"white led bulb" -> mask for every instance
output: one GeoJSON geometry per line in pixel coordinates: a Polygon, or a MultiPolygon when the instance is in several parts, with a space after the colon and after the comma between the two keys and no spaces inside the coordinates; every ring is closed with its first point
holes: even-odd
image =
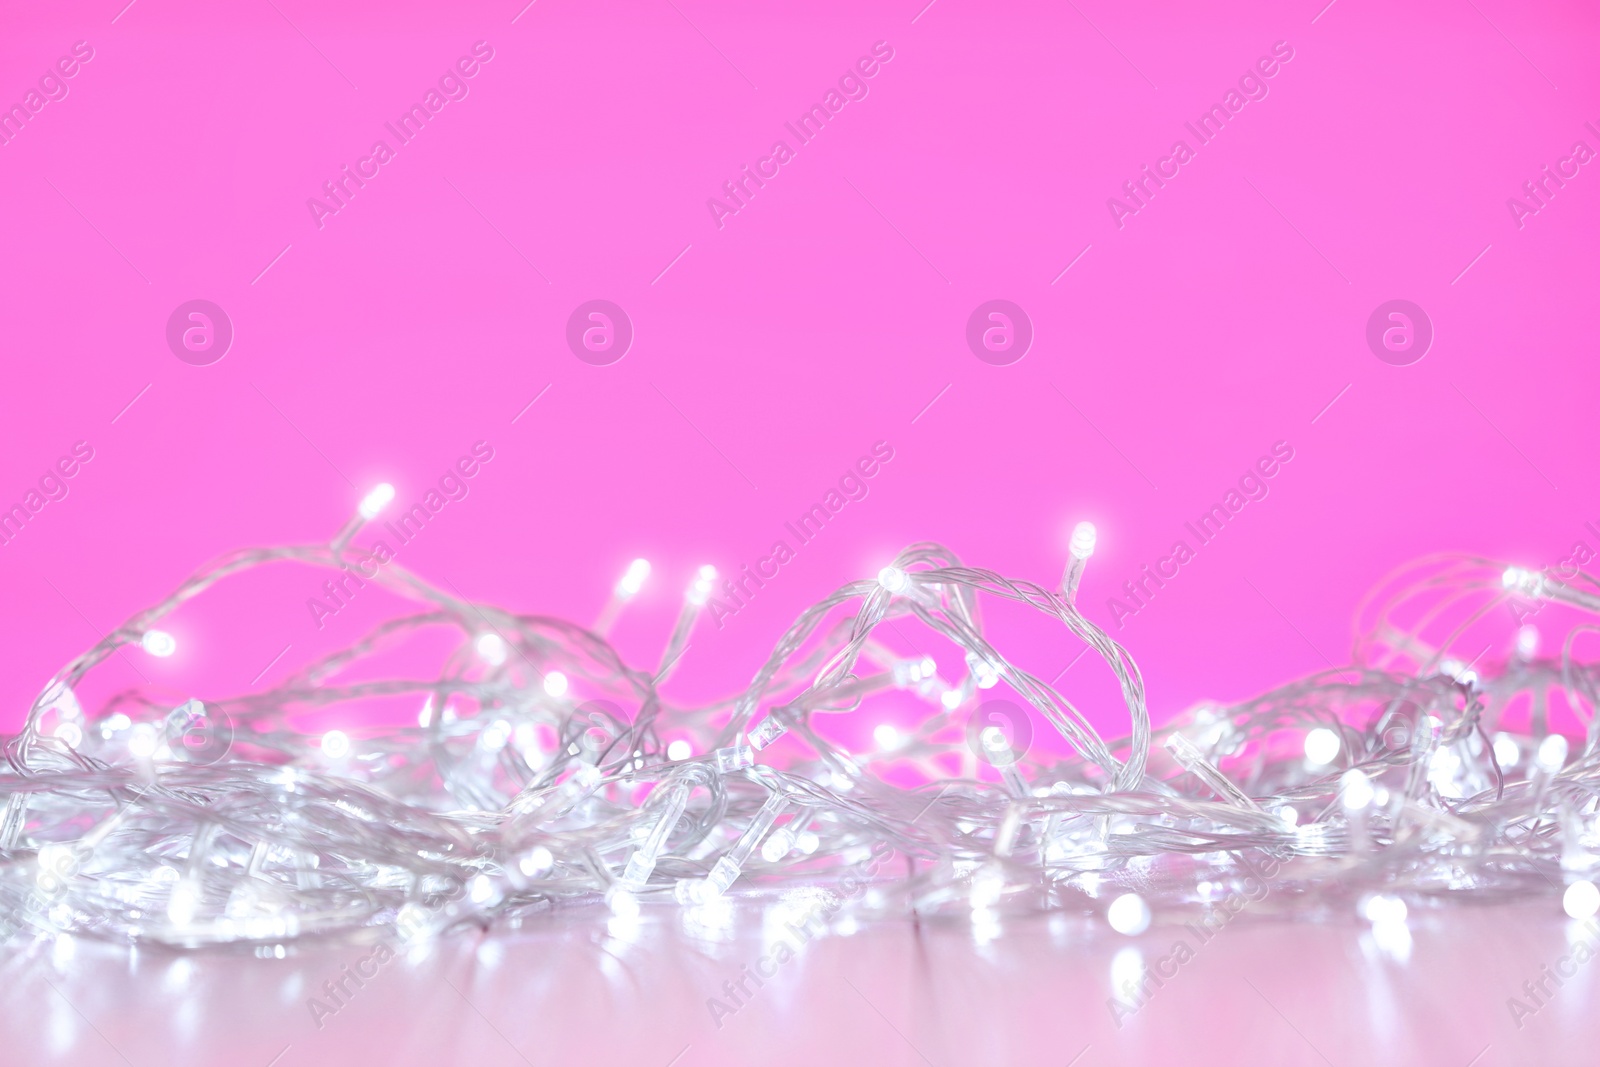
{"type": "Polygon", "coordinates": [[[1097,535],[1095,525],[1086,521],[1077,523],[1072,532],[1069,544],[1069,552],[1075,559],[1086,560],[1092,555],[1095,549],[1097,535]]]}
{"type": "Polygon", "coordinates": [[[651,573],[651,564],[643,558],[636,558],[629,565],[616,587],[616,594],[623,598],[630,598],[639,592],[651,573]]]}
{"type": "Polygon", "coordinates": [[[369,522],[376,518],[393,500],[395,496],[395,489],[390,483],[381,483],[375,487],[364,496],[359,505],[358,512],[362,519],[369,522]]]}

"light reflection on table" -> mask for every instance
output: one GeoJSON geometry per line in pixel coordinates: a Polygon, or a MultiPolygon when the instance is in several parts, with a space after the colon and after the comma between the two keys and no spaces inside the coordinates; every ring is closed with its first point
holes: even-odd
{"type": "Polygon", "coordinates": [[[648,905],[635,921],[583,909],[554,913],[515,931],[458,935],[376,961],[373,944],[287,950],[287,954],[133,952],[85,941],[39,939],[4,962],[5,1035],[0,1064],[183,1065],[415,1064],[430,1067],[614,1063],[653,1067],[711,1064],[1030,1064],[1083,1067],[1135,1063],[1303,1065],[1434,1064],[1450,1067],[1595,1063],[1600,1036],[1595,995],[1597,963],[1565,963],[1574,973],[1517,1028],[1507,998],[1535,1006],[1523,988],[1571,953],[1579,933],[1550,902],[1413,912],[1406,924],[1379,929],[1359,920],[1296,923],[1244,917],[1204,943],[1181,922],[1161,920],[1139,938],[1118,937],[1096,921],[1076,916],[885,921],[799,943],[786,915],[748,905],[685,913],[670,905],[648,905]],[[1142,982],[1149,995],[1117,1025],[1109,999],[1142,982]],[[769,974],[757,984],[744,968],[769,974]],[[325,992],[342,979],[344,995],[325,992]]]}

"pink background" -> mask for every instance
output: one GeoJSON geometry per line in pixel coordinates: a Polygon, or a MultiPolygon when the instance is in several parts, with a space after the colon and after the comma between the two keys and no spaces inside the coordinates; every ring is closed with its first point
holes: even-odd
{"type": "MultiPolygon", "coordinates": [[[[897,456],[857,502],[722,631],[702,628],[678,680],[691,697],[741,684],[799,609],[918,539],[942,540],[970,563],[1045,582],[1057,579],[1071,522],[1091,518],[1102,534],[1082,599],[1108,625],[1107,601],[1278,439],[1292,443],[1296,460],[1118,636],[1141,662],[1158,720],[1203,696],[1237,697],[1346,657],[1353,604],[1389,568],[1423,552],[1458,548],[1547,564],[1600,516],[1587,429],[1600,370],[1591,357],[1600,179],[1589,165],[1519,231],[1505,202],[1600,120],[1593,11],[1579,4],[1292,5],[973,5],[651,2],[361,6],[141,0],[12,9],[0,42],[0,99],[18,99],[78,39],[96,55],[0,154],[6,388],[0,396],[0,501],[14,504],[75,440],[91,442],[96,459],[0,553],[0,695],[11,723],[58,665],[210,558],[237,545],[326,539],[379,479],[411,503],[476,439],[491,442],[497,457],[402,560],[474,597],[589,621],[630,557],[650,557],[657,577],[617,633],[627,654],[653,659],[694,565],[750,563],[875,440],[890,441],[897,456]],[[1119,231],[1106,203],[1280,39],[1295,49],[1269,89],[1119,231]],[[720,231],[705,204],[880,39],[895,50],[869,88],[720,231]],[[479,39],[495,50],[469,87],[320,231],[306,204],[479,39]],[[1368,313],[1395,297],[1417,301],[1435,323],[1433,349],[1414,366],[1386,366],[1363,343],[1368,313]],[[1013,366],[986,366],[963,343],[970,311],[997,296],[1022,305],[1037,332],[1031,351],[1013,366]],[[237,331],[231,352],[210,367],[180,363],[163,340],[168,314],[194,297],[221,304],[237,331]],[[626,308],[637,337],[619,364],[587,366],[564,345],[567,315],[596,296],[626,308]]],[[[236,692],[289,644],[278,671],[360,632],[352,611],[317,632],[305,603],[321,577],[283,571],[175,620],[183,651],[151,674],[236,692]]],[[[1054,632],[1000,627],[1017,662],[1049,679],[1077,652],[1054,632]]]]}

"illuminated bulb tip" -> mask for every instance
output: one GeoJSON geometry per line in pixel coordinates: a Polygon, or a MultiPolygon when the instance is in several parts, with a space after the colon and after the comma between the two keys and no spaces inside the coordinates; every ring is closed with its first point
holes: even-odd
{"type": "Polygon", "coordinates": [[[1556,773],[1564,765],[1569,749],[1567,740],[1563,735],[1551,734],[1544,738],[1539,744],[1536,755],[1536,760],[1541,769],[1549,773],[1556,773]]]}
{"type": "Polygon", "coordinates": [[[321,751],[326,756],[333,759],[338,759],[347,755],[350,749],[350,740],[343,731],[333,730],[323,735],[320,744],[321,751]]]}
{"type": "Polygon", "coordinates": [[[1493,742],[1494,756],[1502,771],[1514,768],[1521,759],[1521,748],[1517,741],[1506,733],[1497,733],[1493,742]]]}
{"type": "Polygon", "coordinates": [[[641,557],[631,562],[616,587],[616,594],[625,598],[631,597],[640,591],[651,572],[651,566],[649,562],[641,557]]]}
{"type": "Polygon", "coordinates": [[[77,748],[83,741],[83,731],[77,723],[68,721],[58,724],[54,731],[54,736],[72,748],[77,748]]]}
{"type": "Polygon", "coordinates": [[[192,883],[180,880],[173,885],[168,905],[168,917],[176,925],[186,925],[192,921],[198,909],[198,901],[196,892],[192,883]]]}
{"type": "Polygon", "coordinates": [[[988,726],[981,731],[979,736],[981,745],[986,749],[992,752],[1001,752],[1009,749],[1009,743],[1004,732],[998,726],[988,726]]]}
{"type": "Polygon", "coordinates": [[[607,901],[613,913],[618,917],[624,919],[633,919],[638,917],[640,913],[640,903],[632,893],[620,888],[615,888],[608,894],[607,901]]]}
{"type": "Polygon", "coordinates": [[[519,861],[519,869],[525,876],[536,877],[550,870],[553,866],[554,859],[549,849],[543,846],[535,846],[530,853],[519,861]]]}
{"type": "Polygon", "coordinates": [[[1352,768],[1340,776],[1341,802],[1345,810],[1353,812],[1363,810],[1375,801],[1375,791],[1368,776],[1360,770],[1352,768]]]}
{"type": "Polygon", "coordinates": [[[1539,632],[1535,626],[1528,624],[1519,629],[1516,636],[1516,650],[1523,659],[1532,659],[1538,651],[1540,637],[1539,632]]]}
{"type": "Polygon", "coordinates": [[[686,593],[686,598],[692,605],[704,605],[708,600],[718,573],[714,566],[708,564],[702,566],[698,569],[696,578],[689,587],[686,593]]]}
{"type": "Polygon", "coordinates": [[[361,518],[365,521],[373,521],[395,497],[395,489],[390,483],[381,483],[368,492],[359,505],[358,511],[361,518]]]}
{"type": "Polygon", "coordinates": [[[888,566],[879,571],[877,578],[879,585],[892,594],[900,592],[906,588],[908,581],[906,573],[898,567],[888,566]]]}
{"type": "Polygon", "coordinates": [[[506,661],[508,654],[508,647],[506,642],[500,635],[493,633],[486,633],[477,638],[475,644],[478,655],[486,662],[494,666],[499,666],[506,661]]]}
{"type": "Polygon", "coordinates": [[[1403,923],[1408,915],[1408,909],[1404,900],[1389,894],[1374,894],[1364,898],[1360,905],[1361,915],[1374,924],[1393,923],[1403,923]]]}
{"type": "Polygon", "coordinates": [[[1330,765],[1338,755],[1341,745],[1339,735],[1331,729],[1324,727],[1317,727],[1307,733],[1304,743],[1304,752],[1307,760],[1316,765],[1330,765]]]}
{"type": "Polygon", "coordinates": [[[781,860],[794,848],[795,842],[794,834],[788,828],[780,828],[772,833],[763,843],[761,847],[762,858],[769,863],[775,863],[781,860]]]}
{"type": "Polygon", "coordinates": [[[147,653],[160,658],[170,657],[176,650],[176,642],[173,636],[166,632],[158,630],[150,630],[143,634],[140,641],[142,647],[147,653]]]}
{"type": "Polygon", "coordinates": [[[1079,522],[1073,529],[1069,544],[1069,553],[1078,560],[1087,560],[1095,550],[1097,533],[1094,524],[1087,522],[1079,522]]]}
{"type": "Polygon", "coordinates": [[[561,672],[557,671],[551,671],[545,677],[542,684],[545,693],[552,697],[561,697],[567,693],[569,686],[568,678],[561,672]]]}
{"type": "Polygon", "coordinates": [[[1565,890],[1563,897],[1563,908],[1567,915],[1573,919],[1582,920],[1588,919],[1600,912],[1600,889],[1592,882],[1583,880],[1574,883],[1565,890]]]}
{"type": "Polygon", "coordinates": [[[1515,567],[1507,567],[1502,575],[1502,583],[1505,588],[1516,588],[1523,584],[1526,572],[1519,568],[1515,567]]]}
{"type": "Polygon", "coordinates": [[[899,731],[892,724],[884,723],[874,727],[873,736],[875,741],[879,747],[886,750],[896,748],[900,745],[901,739],[899,731]]]}
{"type": "Polygon", "coordinates": [[[147,723],[141,723],[134,726],[130,732],[128,743],[129,753],[138,758],[145,759],[153,755],[158,745],[158,738],[154,727],[147,723]]]}
{"type": "Polygon", "coordinates": [[[962,699],[960,690],[954,689],[949,689],[941,694],[940,699],[941,706],[947,710],[954,710],[960,706],[962,699]]]}
{"type": "Polygon", "coordinates": [[[669,743],[666,750],[667,758],[672,761],[681,761],[691,757],[693,750],[690,741],[678,739],[669,743]]]}
{"type": "Polygon", "coordinates": [[[1151,914],[1148,906],[1142,898],[1136,894],[1128,893],[1119,896],[1113,900],[1107,912],[1107,921],[1115,931],[1130,936],[1142,933],[1150,926],[1151,914]]]}

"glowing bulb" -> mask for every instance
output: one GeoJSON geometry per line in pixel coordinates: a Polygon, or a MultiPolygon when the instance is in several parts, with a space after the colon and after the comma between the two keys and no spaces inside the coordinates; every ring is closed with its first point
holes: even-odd
{"type": "Polygon", "coordinates": [[[696,577],[687,590],[686,597],[689,603],[697,606],[705,604],[708,600],[718,573],[714,566],[708,564],[700,567],[696,577]]]}
{"type": "Polygon", "coordinates": [[[350,740],[344,732],[337,730],[333,730],[323,735],[320,744],[321,753],[332,759],[339,759],[347,755],[350,749],[350,740]]]}
{"type": "Polygon", "coordinates": [[[1493,743],[1493,750],[1495,758],[1502,770],[1507,770],[1515,767],[1521,759],[1521,748],[1516,740],[1508,734],[1502,732],[1496,734],[1493,743]]]}
{"type": "Polygon", "coordinates": [[[498,894],[492,879],[488,875],[480,874],[471,879],[469,886],[469,897],[475,904],[483,905],[492,902],[498,894]]]}
{"type": "Polygon", "coordinates": [[[519,870],[528,877],[537,877],[548,871],[553,867],[554,861],[553,855],[549,849],[543,846],[536,846],[524,857],[519,862],[519,870]]]}
{"type": "Polygon", "coordinates": [[[763,843],[761,849],[762,858],[769,863],[775,863],[781,860],[795,847],[795,834],[785,826],[774,831],[763,843]]]}
{"type": "Polygon", "coordinates": [[[1331,764],[1338,754],[1341,746],[1338,733],[1326,727],[1317,727],[1307,733],[1304,743],[1304,752],[1307,760],[1316,765],[1324,765],[1331,764]]]}
{"type": "Polygon", "coordinates": [[[362,519],[369,522],[376,518],[395,497],[395,489],[390,483],[381,483],[375,487],[364,496],[359,505],[358,511],[362,519]]]}
{"type": "Polygon", "coordinates": [[[419,712],[418,718],[419,726],[426,728],[431,724],[433,713],[433,697],[431,694],[426,697],[423,705],[419,712]]]}
{"type": "Polygon", "coordinates": [[[1531,659],[1536,655],[1539,645],[1540,635],[1536,627],[1531,624],[1526,624],[1519,628],[1516,637],[1516,649],[1519,656],[1524,659],[1531,659]]]}
{"type": "Polygon", "coordinates": [[[1286,825],[1291,828],[1297,825],[1299,816],[1298,810],[1292,806],[1286,805],[1278,809],[1279,816],[1286,825]]]}
{"type": "Polygon", "coordinates": [[[668,743],[666,754],[668,759],[675,762],[687,759],[693,755],[693,749],[691,744],[688,740],[678,739],[668,743]]]}
{"type": "Polygon", "coordinates": [[[503,749],[510,739],[512,732],[512,725],[506,719],[498,719],[493,722],[480,734],[479,743],[486,751],[497,752],[503,749]]]}
{"type": "Polygon", "coordinates": [[[158,745],[158,738],[154,727],[147,723],[139,723],[132,728],[128,741],[128,747],[130,754],[137,758],[143,759],[151,757],[155,752],[158,745]]]}
{"type": "Polygon", "coordinates": [[[981,746],[992,753],[1001,753],[1007,751],[1010,747],[1004,732],[997,726],[990,726],[984,727],[979,736],[981,746]]]}
{"type": "Polygon", "coordinates": [[[143,633],[140,642],[142,647],[147,653],[160,658],[170,657],[176,650],[176,642],[173,636],[165,631],[153,630],[143,633]]]}
{"type": "Polygon", "coordinates": [[[898,567],[888,566],[880,570],[877,579],[880,586],[892,594],[899,593],[906,588],[908,581],[906,573],[898,567]]]}
{"type": "Polygon", "coordinates": [[[1552,734],[1545,737],[1539,744],[1536,755],[1536,761],[1541,769],[1549,773],[1555,773],[1561,769],[1568,753],[1568,743],[1566,738],[1559,734],[1552,734]]]}
{"type": "Polygon", "coordinates": [[[1151,914],[1146,902],[1138,894],[1128,893],[1119,896],[1113,900],[1107,911],[1107,921],[1115,931],[1129,936],[1133,936],[1143,932],[1150,926],[1151,914]]]}
{"type": "Polygon", "coordinates": [[[1408,914],[1408,909],[1404,900],[1389,894],[1373,894],[1364,898],[1360,906],[1363,917],[1374,924],[1391,923],[1404,923],[1408,914]]]}
{"type": "Polygon", "coordinates": [[[814,853],[820,845],[820,838],[813,830],[803,830],[796,836],[796,844],[802,853],[809,855],[814,853]]]}
{"type": "Polygon", "coordinates": [[[1502,583],[1505,588],[1530,596],[1541,596],[1544,592],[1544,578],[1539,572],[1509,566],[1502,574],[1502,583]]]}
{"type": "Polygon", "coordinates": [[[405,940],[411,940],[421,935],[429,926],[429,916],[426,909],[414,902],[407,902],[398,911],[395,922],[397,930],[405,940]]]}
{"type": "Polygon", "coordinates": [[[1375,798],[1375,792],[1368,776],[1359,769],[1352,768],[1340,776],[1341,802],[1346,811],[1353,812],[1363,810],[1372,804],[1375,798]]]}
{"type": "Polygon", "coordinates": [[[568,678],[560,671],[552,671],[546,674],[542,684],[544,692],[549,696],[559,698],[567,693],[569,686],[568,678]]]}
{"type": "Polygon", "coordinates": [[[1095,526],[1088,522],[1079,522],[1074,528],[1071,535],[1069,545],[1069,553],[1078,560],[1087,560],[1095,551],[1097,534],[1095,526]]]}
{"type": "Polygon", "coordinates": [[[62,741],[70,747],[76,749],[83,741],[83,731],[77,723],[68,721],[58,724],[54,731],[54,736],[62,741]]]}
{"type": "Polygon", "coordinates": [[[71,846],[59,843],[48,843],[40,846],[36,858],[41,871],[54,875],[71,870],[73,863],[73,851],[71,846]]]}
{"type": "Polygon", "coordinates": [[[630,892],[616,887],[607,896],[608,903],[615,916],[627,920],[636,919],[640,913],[640,905],[636,897],[630,892]]]}
{"type": "Polygon", "coordinates": [[[998,866],[991,863],[974,872],[971,881],[970,904],[975,911],[986,909],[999,901],[1003,895],[1005,887],[1005,874],[998,866]]]}
{"type": "Polygon", "coordinates": [[[940,695],[940,702],[942,707],[947,710],[955,710],[960,706],[962,699],[961,692],[957,689],[948,689],[940,695]]]}
{"type": "Polygon", "coordinates": [[[898,730],[891,724],[884,723],[874,727],[873,736],[875,741],[879,747],[886,750],[897,748],[901,743],[901,738],[898,730]]]}
{"type": "Polygon", "coordinates": [[[630,563],[616,587],[616,595],[628,599],[638,593],[651,573],[651,564],[643,558],[637,558],[630,563]]]}
{"type": "Polygon", "coordinates": [[[169,899],[167,911],[169,919],[176,925],[186,925],[192,921],[198,909],[198,896],[195,885],[187,880],[180,880],[173,885],[169,899]]]}
{"type": "Polygon", "coordinates": [[[1567,888],[1563,896],[1563,909],[1570,918],[1581,920],[1589,919],[1600,912],[1600,888],[1590,881],[1582,880],[1574,883],[1567,888]]]}
{"type": "Polygon", "coordinates": [[[495,633],[486,633],[479,636],[476,640],[475,645],[478,655],[485,661],[493,666],[499,666],[506,661],[508,654],[508,647],[506,641],[499,635],[495,633]]]}

